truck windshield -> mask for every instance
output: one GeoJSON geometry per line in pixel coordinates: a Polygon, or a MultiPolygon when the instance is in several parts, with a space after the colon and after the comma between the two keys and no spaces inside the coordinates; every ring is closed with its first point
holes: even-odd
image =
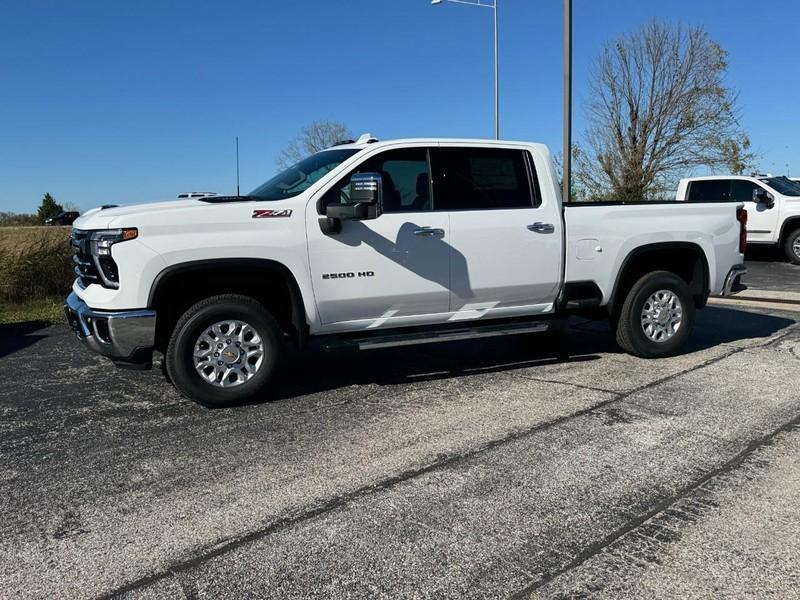
{"type": "Polygon", "coordinates": [[[304,159],[280,173],[247,195],[264,200],[280,200],[299,195],[332,170],[359,151],[355,149],[339,149],[322,151],[304,159]]]}
{"type": "Polygon", "coordinates": [[[765,183],[781,194],[781,195],[788,196],[800,197],[800,183],[791,180],[786,177],[770,177],[761,179],[765,183]]]}

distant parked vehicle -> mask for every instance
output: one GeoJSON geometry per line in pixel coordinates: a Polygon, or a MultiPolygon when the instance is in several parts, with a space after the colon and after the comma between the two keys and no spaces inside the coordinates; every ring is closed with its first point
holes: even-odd
{"type": "Polygon", "coordinates": [[[72,225],[75,220],[80,216],[80,213],[76,211],[63,211],[55,216],[49,218],[45,220],[45,225],[72,225]]]}
{"type": "Polygon", "coordinates": [[[697,202],[743,202],[748,212],[747,235],[748,244],[778,245],[782,247],[787,258],[794,264],[800,264],[800,183],[784,176],[771,176],[767,174],[751,176],[714,176],[687,178],[680,181],[676,199],[680,201],[697,202]]]}
{"type": "Polygon", "coordinates": [[[206,197],[212,197],[217,196],[217,193],[211,192],[187,192],[178,194],[177,199],[194,199],[206,197]]]}

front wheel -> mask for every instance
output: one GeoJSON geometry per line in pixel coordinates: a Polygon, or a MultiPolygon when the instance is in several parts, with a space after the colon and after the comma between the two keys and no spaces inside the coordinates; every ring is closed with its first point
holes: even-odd
{"type": "Polygon", "coordinates": [[[225,294],[207,298],[190,307],[177,322],[170,339],[165,358],[165,365],[170,379],[183,394],[205,406],[220,407],[249,401],[265,393],[277,371],[285,350],[282,333],[274,319],[262,304],[250,297],[232,294],[225,294]]]}
{"type": "Polygon", "coordinates": [[[644,358],[652,358],[669,356],[677,353],[687,341],[694,324],[695,309],[693,299],[685,281],[671,272],[657,271],[642,276],[631,288],[623,304],[616,326],[616,340],[620,347],[629,353],[644,358]]]}
{"type": "Polygon", "coordinates": [[[800,266],[800,228],[798,228],[788,234],[784,242],[784,251],[789,261],[800,266]]]}

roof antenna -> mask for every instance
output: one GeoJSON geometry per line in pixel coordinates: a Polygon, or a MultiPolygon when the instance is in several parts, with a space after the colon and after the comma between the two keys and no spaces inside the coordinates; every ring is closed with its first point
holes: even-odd
{"type": "Polygon", "coordinates": [[[236,136],[236,197],[240,196],[239,173],[239,138],[240,137],[236,136]]]}

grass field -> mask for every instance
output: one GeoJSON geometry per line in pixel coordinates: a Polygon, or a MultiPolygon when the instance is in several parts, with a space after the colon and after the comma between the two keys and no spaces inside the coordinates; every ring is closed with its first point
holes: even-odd
{"type": "Polygon", "coordinates": [[[65,320],[63,309],[64,297],[43,297],[17,303],[10,303],[0,302],[0,325],[29,322],[56,323],[61,322],[65,320]]]}
{"type": "Polygon", "coordinates": [[[19,227],[0,227],[0,323],[4,324],[34,321],[39,322],[57,322],[63,319],[61,308],[63,300],[71,287],[74,276],[72,271],[71,250],[68,243],[71,227],[19,227]]]}
{"type": "Polygon", "coordinates": [[[37,226],[25,227],[20,226],[16,227],[0,227],[0,252],[4,258],[10,255],[18,255],[43,241],[56,243],[62,241],[67,244],[71,230],[70,226],[37,226]]]}

